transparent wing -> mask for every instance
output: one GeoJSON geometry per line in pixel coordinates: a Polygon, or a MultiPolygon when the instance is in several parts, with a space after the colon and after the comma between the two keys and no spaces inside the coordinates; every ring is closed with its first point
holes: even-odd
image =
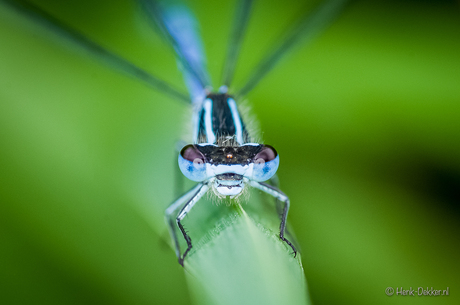
{"type": "Polygon", "coordinates": [[[227,87],[230,87],[233,77],[237,62],[238,57],[247,27],[251,13],[252,6],[254,1],[252,0],[240,0],[238,5],[236,9],[236,13],[234,18],[228,46],[226,60],[224,64],[222,76],[222,84],[227,87]]]}
{"type": "Polygon", "coordinates": [[[201,38],[199,34],[198,23],[192,13],[186,6],[175,1],[172,5],[169,1],[139,0],[147,15],[152,22],[163,32],[167,39],[174,49],[187,86],[191,95],[192,101],[201,99],[205,93],[205,88],[210,86],[210,79],[206,67],[206,62],[201,38]]]}
{"type": "Polygon", "coordinates": [[[26,1],[0,0],[0,3],[5,5],[15,10],[21,14],[30,18],[42,26],[47,28],[56,34],[62,39],[66,40],[88,52],[99,60],[105,62],[110,66],[125,74],[139,80],[155,89],[176,99],[189,102],[189,98],[187,96],[156,76],[142,69],[130,62],[106,49],[101,46],[42,10],[38,7],[26,1]]]}
{"type": "Polygon", "coordinates": [[[270,48],[268,53],[257,65],[243,87],[237,93],[238,96],[243,96],[250,92],[268,72],[270,72],[277,63],[298,44],[309,42],[321,31],[331,24],[343,9],[348,1],[346,0],[325,0],[312,12],[307,14],[299,20],[299,22],[292,28],[286,31],[279,41],[281,41],[270,48]]]}

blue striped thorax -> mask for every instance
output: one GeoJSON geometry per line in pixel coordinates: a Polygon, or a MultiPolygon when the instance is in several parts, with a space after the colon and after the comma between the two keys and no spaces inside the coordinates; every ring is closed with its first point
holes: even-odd
{"type": "Polygon", "coordinates": [[[225,93],[209,94],[197,110],[195,114],[195,127],[194,132],[195,144],[186,145],[181,151],[179,157],[179,166],[184,175],[192,181],[210,181],[218,195],[235,197],[240,194],[248,180],[265,181],[269,179],[275,174],[279,164],[279,157],[275,149],[268,145],[248,142],[250,138],[239,112],[235,100],[225,93]]]}

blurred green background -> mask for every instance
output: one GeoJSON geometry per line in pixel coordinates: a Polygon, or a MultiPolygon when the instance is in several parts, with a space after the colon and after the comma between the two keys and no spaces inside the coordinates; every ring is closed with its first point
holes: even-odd
{"type": "MultiPolygon", "coordinates": [[[[276,147],[281,156],[279,175],[282,190],[291,197],[290,222],[297,235],[313,304],[459,304],[460,281],[460,221],[460,19],[458,1],[354,1],[339,19],[311,45],[300,47],[284,60],[248,95],[248,103],[259,121],[265,142],[276,147]],[[431,297],[385,296],[386,287],[450,289],[450,296],[431,297]]],[[[183,270],[168,245],[163,210],[173,199],[173,176],[176,169],[175,143],[183,138],[189,108],[115,71],[2,5],[0,11],[0,281],[2,304],[190,304],[183,270]]],[[[136,5],[129,1],[67,1],[33,1],[105,47],[185,90],[171,50],[145,21],[136,5]]],[[[314,5],[313,1],[257,1],[236,73],[235,87],[241,86],[258,60],[302,11],[314,5]]],[[[218,87],[235,2],[199,0],[188,3],[199,19],[214,86],[218,87]]]]}

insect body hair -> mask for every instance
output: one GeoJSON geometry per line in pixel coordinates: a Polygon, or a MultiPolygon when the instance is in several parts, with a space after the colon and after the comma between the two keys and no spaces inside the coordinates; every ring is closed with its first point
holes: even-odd
{"type": "Polygon", "coordinates": [[[250,196],[250,187],[245,183],[243,184],[243,188],[241,192],[237,195],[232,197],[233,196],[227,196],[220,194],[214,185],[213,181],[210,182],[210,183],[212,191],[208,191],[207,194],[207,199],[213,203],[214,204],[219,205],[223,204],[227,205],[236,204],[247,203],[250,196]]]}

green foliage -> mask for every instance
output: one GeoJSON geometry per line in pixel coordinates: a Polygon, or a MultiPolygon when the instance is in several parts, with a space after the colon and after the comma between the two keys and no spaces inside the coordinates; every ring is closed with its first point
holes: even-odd
{"type": "MultiPolygon", "coordinates": [[[[173,199],[173,174],[176,167],[175,144],[181,137],[187,108],[111,70],[1,6],[0,13],[0,291],[5,304],[189,304],[189,287],[193,302],[215,302],[217,289],[222,289],[224,303],[233,298],[268,297],[274,291],[262,287],[280,287],[300,303],[306,301],[300,262],[289,255],[289,249],[276,238],[277,223],[270,200],[254,192],[240,208],[201,202],[184,220],[196,246],[184,269],[180,267],[169,244],[163,217],[164,210],[173,199]],[[216,231],[220,219],[225,219],[237,214],[235,224],[216,231]],[[258,284],[250,292],[238,276],[258,284]],[[272,267],[267,270],[252,262],[257,258],[272,267]],[[240,259],[235,264],[229,263],[229,254],[240,259]],[[203,277],[214,279],[203,286],[203,277]],[[212,240],[205,237],[220,232],[212,240]]],[[[319,304],[345,304],[428,303],[459,304],[454,291],[460,287],[458,257],[458,195],[460,108],[460,56],[458,3],[445,1],[364,1],[354,4],[312,47],[299,49],[281,63],[247,98],[260,122],[265,142],[277,148],[281,158],[279,174],[282,190],[290,196],[292,206],[289,221],[298,238],[312,302],[319,304]],[[451,297],[388,297],[383,293],[387,286],[451,288],[451,297]]],[[[172,53],[138,16],[131,2],[80,1],[76,4],[49,0],[37,2],[106,47],[183,88],[172,53]]],[[[273,1],[256,7],[234,84],[241,84],[265,50],[300,10],[298,1],[273,1]]],[[[211,74],[218,80],[231,18],[223,18],[232,10],[233,2],[190,1],[202,25],[211,74]]]]}
{"type": "MultiPolygon", "coordinates": [[[[187,278],[191,292],[197,304],[278,304],[286,302],[290,304],[307,304],[306,283],[299,254],[295,260],[291,249],[278,239],[276,233],[251,219],[241,206],[237,204],[227,208],[233,211],[227,211],[226,216],[215,222],[207,220],[208,230],[210,223],[215,223],[216,227],[207,232],[206,236],[202,237],[196,245],[196,249],[186,260],[185,265],[187,278]]],[[[190,229],[190,234],[196,233],[194,229],[190,229]]]]}

